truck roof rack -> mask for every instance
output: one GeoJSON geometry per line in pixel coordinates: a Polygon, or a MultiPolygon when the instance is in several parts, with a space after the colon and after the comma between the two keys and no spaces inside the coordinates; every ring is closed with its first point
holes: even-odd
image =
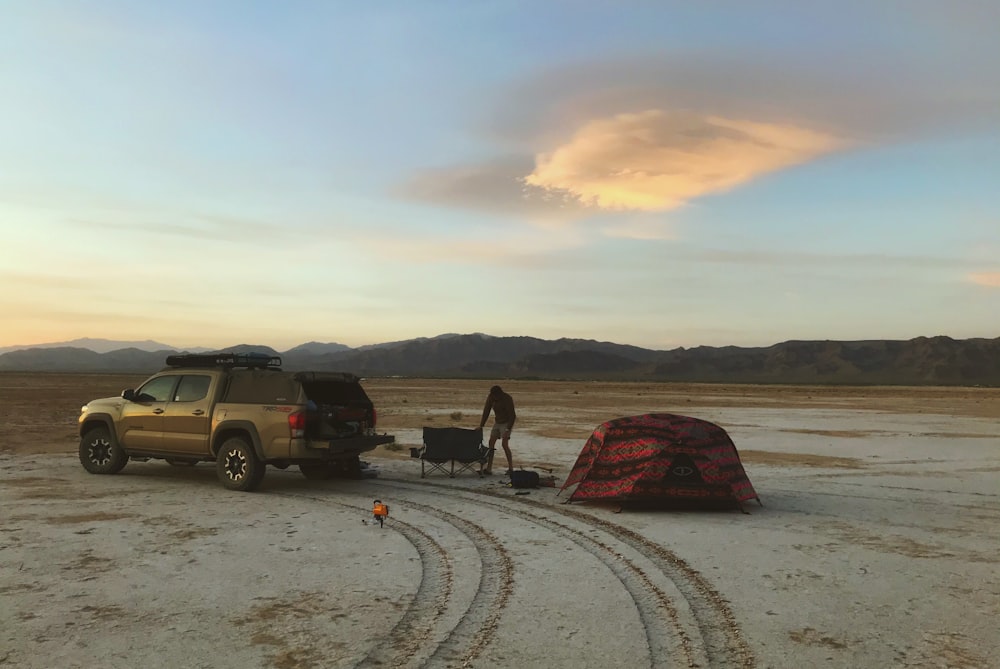
{"type": "Polygon", "coordinates": [[[231,368],[280,369],[282,362],[280,356],[254,352],[244,353],[220,352],[222,353],[192,354],[182,354],[166,356],[166,365],[170,367],[187,368],[195,368],[216,367],[231,368]]]}

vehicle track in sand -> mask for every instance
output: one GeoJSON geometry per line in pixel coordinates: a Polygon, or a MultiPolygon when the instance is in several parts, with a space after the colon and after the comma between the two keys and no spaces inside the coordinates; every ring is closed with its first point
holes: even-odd
{"type": "MultiPolygon", "coordinates": [[[[571,509],[559,509],[560,513],[597,526],[651,560],[656,566],[674,585],[684,598],[693,617],[708,656],[708,667],[738,667],[742,669],[754,669],[756,661],[730,606],[718,591],[699,573],[674,553],[632,531],[610,522],[571,509]]],[[[532,502],[542,508],[546,506],[532,502]]]]}
{"type": "MultiPolygon", "coordinates": [[[[357,669],[372,667],[404,667],[469,666],[490,642],[509,599],[513,584],[513,563],[499,539],[484,528],[464,518],[408,498],[407,507],[438,519],[453,528],[471,543],[479,557],[477,574],[469,576],[478,580],[467,608],[455,613],[454,583],[457,577],[449,551],[443,544],[415,525],[395,518],[390,527],[400,533],[417,551],[421,564],[421,576],[417,591],[403,615],[363,658],[354,665],[357,669]]],[[[369,509],[325,496],[280,492],[275,495],[304,499],[364,512],[369,509]]]]}
{"type": "Polygon", "coordinates": [[[432,488],[437,499],[444,496],[489,507],[543,527],[567,539],[601,560],[620,582],[634,601],[644,629],[651,667],[708,667],[750,669],[756,666],[755,658],[736,621],[734,613],[720,593],[699,573],[673,552],[624,527],[578,510],[512,497],[508,494],[482,490],[457,489],[451,485],[380,478],[378,485],[392,486],[396,497],[402,501],[399,488],[420,492],[432,488]],[[601,533],[600,539],[592,536],[595,529],[601,533]]]}
{"type": "MultiPolygon", "coordinates": [[[[751,669],[756,663],[726,601],[701,575],[670,551],[619,525],[573,509],[561,508],[496,492],[464,489],[428,482],[382,479],[371,483],[391,489],[396,503],[446,522],[468,538],[480,553],[479,585],[465,615],[449,630],[441,629],[441,593],[434,594],[432,583],[441,581],[441,549],[427,550],[424,532],[395,518],[393,524],[414,546],[424,564],[421,585],[402,618],[359,666],[371,666],[391,658],[394,666],[469,666],[490,640],[513,586],[514,566],[496,537],[482,526],[438,508],[443,500],[469,509],[470,505],[503,516],[511,516],[544,529],[600,561],[631,599],[640,621],[645,642],[646,664],[655,669],[684,666],[751,669]],[[498,557],[507,563],[498,573],[490,573],[489,565],[496,565],[498,557]],[[435,623],[416,623],[437,610],[435,623]],[[427,494],[433,495],[433,505],[428,504],[427,494]]],[[[322,496],[294,495],[323,503],[344,504],[322,496]]]]}

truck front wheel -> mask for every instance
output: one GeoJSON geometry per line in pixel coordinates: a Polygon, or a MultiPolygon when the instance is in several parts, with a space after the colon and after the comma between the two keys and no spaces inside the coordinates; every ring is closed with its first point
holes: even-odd
{"type": "Polygon", "coordinates": [[[79,459],[85,470],[93,474],[115,474],[121,471],[129,460],[129,456],[117,443],[112,437],[108,429],[102,426],[93,428],[87,431],[81,439],[79,447],[79,459]]]}
{"type": "Polygon", "coordinates": [[[219,450],[217,458],[217,474],[223,486],[228,489],[247,492],[255,490],[260,484],[264,476],[266,465],[258,459],[251,445],[244,439],[240,437],[233,437],[226,440],[219,450]]]}

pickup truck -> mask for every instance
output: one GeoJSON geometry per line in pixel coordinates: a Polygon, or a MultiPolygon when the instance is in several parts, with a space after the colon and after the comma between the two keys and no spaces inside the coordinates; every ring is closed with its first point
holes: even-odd
{"type": "Polygon", "coordinates": [[[376,410],[356,375],[337,372],[283,372],[280,357],[257,354],[176,354],[166,358],[166,367],[146,380],[139,388],[123,390],[121,396],[94,400],[82,407],[79,419],[79,461],[92,474],[116,474],[132,459],[143,461],[159,457],[178,467],[211,460],[224,487],[240,491],[252,491],[261,484],[267,464],[282,469],[295,464],[307,479],[328,479],[340,474],[357,477],[361,475],[360,454],[395,440],[391,435],[376,434],[376,410]]]}

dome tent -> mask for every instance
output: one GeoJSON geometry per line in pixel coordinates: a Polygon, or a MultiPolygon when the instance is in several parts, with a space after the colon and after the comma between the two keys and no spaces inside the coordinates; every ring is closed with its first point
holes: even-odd
{"type": "Polygon", "coordinates": [[[664,413],[657,413],[615,419],[599,425],[585,444],[561,490],[577,485],[568,501],[594,500],[672,506],[698,506],[739,505],[744,501],[759,498],[746,474],[735,446],[726,431],[714,424],[697,418],[664,413]]]}

